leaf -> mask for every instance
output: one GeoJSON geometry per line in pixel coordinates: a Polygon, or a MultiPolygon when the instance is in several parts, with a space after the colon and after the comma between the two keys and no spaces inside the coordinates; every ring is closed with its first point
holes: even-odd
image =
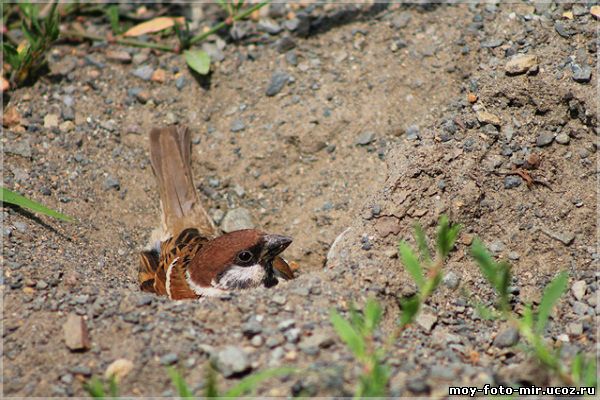
{"type": "Polygon", "coordinates": [[[7,203],[15,205],[32,210],[33,211],[65,221],[70,222],[76,222],[73,218],[48,208],[19,194],[2,187],[2,196],[1,200],[3,203],[7,203]]]}
{"type": "Polygon", "coordinates": [[[330,320],[339,337],[343,340],[357,358],[362,359],[365,353],[365,344],[363,339],[350,324],[350,323],[339,315],[336,311],[332,311],[331,314],[330,320]]]}
{"type": "Polygon", "coordinates": [[[106,396],[103,383],[98,377],[92,377],[88,382],[84,384],[84,390],[86,390],[91,397],[96,398],[105,398],[106,396]]]}
{"type": "Polygon", "coordinates": [[[454,225],[450,226],[450,224],[446,215],[442,215],[439,222],[438,227],[437,245],[440,254],[442,258],[445,258],[450,252],[460,231],[461,227],[460,225],[454,225]]]}
{"type": "Polygon", "coordinates": [[[543,332],[552,309],[556,303],[563,294],[567,288],[568,276],[567,272],[563,271],[554,278],[545,288],[538,310],[536,325],[536,332],[540,334],[543,332]]]}
{"type": "Polygon", "coordinates": [[[183,377],[174,367],[168,368],[168,373],[171,379],[173,384],[177,390],[179,397],[185,398],[194,397],[183,377]]]}
{"type": "Polygon", "coordinates": [[[148,21],[144,22],[133,27],[126,31],[122,36],[129,37],[135,37],[150,33],[160,32],[161,31],[173,27],[175,23],[182,24],[184,23],[184,17],[158,17],[148,21]]]}
{"type": "Polygon", "coordinates": [[[205,51],[201,50],[185,50],[184,53],[184,57],[186,62],[190,68],[202,75],[208,74],[210,67],[210,56],[205,51]]]}
{"type": "Polygon", "coordinates": [[[402,311],[400,322],[400,326],[404,327],[411,323],[412,323],[418,312],[420,307],[420,298],[416,295],[415,295],[408,298],[400,300],[400,304],[402,311]]]}
{"type": "Polygon", "coordinates": [[[485,320],[495,320],[499,317],[495,310],[479,302],[475,302],[475,308],[479,317],[480,317],[485,320]]]}
{"type": "Polygon", "coordinates": [[[414,236],[418,246],[420,255],[422,260],[428,265],[431,261],[431,257],[427,241],[426,236],[422,227],[419,223],[414,226],[414,236]]]}
{"type": "Polygon", "coordinates": [[[111,25],[111,27],[113,34],[117,35],[121,33],[119,10],[117,5],[110,5],[106,10],[106,14],[109,21],[111,25]]]}
{"type": "Polygon", "coordinates": [[[382,316],[382,309],[379,303],[370,297],[367,301],[364,311],[365,328],[368,334],[372,334],[379,324],[382,316]]]}
{"type": "Polygon", "coordinates": [[[253,392],[259,383],[270,378],[278,376],[287,375],[295,372],[295,368],[282,367],[270,369],[253,374],[243,379],[237,384],[226,392],[222,397],[228,397],[237,398],[253,392]]]}
{"type": "Polygon", "coordinates": [[[216,376],[215,371],[210,363],[208,363],[206,369],[205,373],[206,377],[205,379],[206,385],[205,383],[204,397],[209,398],[216,397],[220,397],[217,385],[216,376]]]}
{"type": "Polygon", "coordinates": [[[109,389],[111,396],[111,397],[116,398],[118,397],[118,387],[116,379],[116,378],[114,375],[110,377],[109,382],[109,389]]]}
{"type": "Polygon", "coordinates": [[[580,383],[583,369],[583,365],[584,361],[582,353],[577,353],[577,354],[573,359],[571,365],[571,375],[575,383],[580,383]]]}
{"type": "Polygon", "coordinates": [[[598,383],[597,366],[597,359],[593,356],[586,364],[584,368],[583,377],[583,385],[587,387],[591,387],[596,388],[598,383]]]}
{"type": "Polygon", "coordinates": [[[404,242],[399,243],[399,250],[403,264],[412,277],[419,289],[422,289],[425,284],[425,280],[422,268],[416,257],[409,246],[404,242]]]}

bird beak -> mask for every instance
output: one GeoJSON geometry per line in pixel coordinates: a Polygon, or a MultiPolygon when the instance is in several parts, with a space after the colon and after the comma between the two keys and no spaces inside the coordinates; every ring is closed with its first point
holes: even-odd
{"type": "Polygon", "coordinates": [[[292,238],[282,235],[268,234],[264,236],[265,244],[265,254],[268,258],[272,258],[277,255],[284,251],[292,242],[292,238]]]}

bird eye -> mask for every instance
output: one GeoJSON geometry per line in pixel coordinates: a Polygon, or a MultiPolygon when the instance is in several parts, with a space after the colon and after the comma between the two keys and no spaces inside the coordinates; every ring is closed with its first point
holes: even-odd
{"type": "Polygon", "coordinates": [[[251,252],[247,251],[243,251],[239,253],[237,257],[239,261],[245,263],[251,261],[253,257],[253,255],[251,252]]]}

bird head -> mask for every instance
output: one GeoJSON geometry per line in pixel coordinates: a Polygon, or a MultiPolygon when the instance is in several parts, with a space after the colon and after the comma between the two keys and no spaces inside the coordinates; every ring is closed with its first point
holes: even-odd
{"type": "Polygon", "coordinates": [[[274,286],[277,282],[273,266],[273,260],[290,245],[292,241],[291,237],[267,233],[253,229],[247,229],[228,233],[207,242],[200,250],[192,260],[189,268],[191,284],[201,287],[214,287],[225,290],[250,288],[264,285],[268,287],[274,286]]]}

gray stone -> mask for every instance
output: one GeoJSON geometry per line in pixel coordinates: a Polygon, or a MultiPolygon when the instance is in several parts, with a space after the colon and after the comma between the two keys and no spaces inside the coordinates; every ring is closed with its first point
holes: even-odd
{"type": "Polygon", "coordinates": [[[32,152],[30,142],[27,138],[24,140],[20,140],[15,142],[11,141],[7,141],[4,145],[4,151],[8,153],[16,155],[27,158],[31,158],[32,152]]]}
{"type": "Polygon", "coordinates": [[[583,324],[579,322],[568,323],[566,331],[570,335],[578,336],[583,334],[583,324]]]}
{"type": "Polygon", "coordinates": [[[168,353],[160,357],[160,364],[163,365],[172,365],[178,362],[178,355],[175,353],[168,353]]]}
{"type": "Polygon", "coordinates": [[[288,81],[290,77],[286,72],[282,71],[275,71],[272,76],[269,85],[266,90],[266,96],[274,96],[280,92],[284,86],[288,81]]]}
{"type": "Polygon", "coordinates": [[[241,119],[234,119],[236,120],[232,121],[230,128],[231,132],[238,132],[243,131],[246,127],[244,121],[241,119]]]}
{"type": "Polygon", "coordinates": [[[577,64],[572,64],[571,68],[573,73],[572,78],[575,82],[582,83],[586,83],[590,81],[591,79],[592,69],[591,67],[586,65],[582,66],[581,66],[577,64]]]}
{"type": "Polygon", "coordinates": [[[258,335],[254,336],[253,336],[250,342],[252,346],[257,347],[261,347],[264,343],[262,336],[258,335]]]}
{"type": "Polygon", "coordinates": [[[311,355],[315,355],[319,353],[319,349],[324,348],[331,346],[334,342],[332,338],[328,334],[322,333],[316,333],[311,336],[303,339],[299,346],[300,350],[306,354],[311,355]]]}
{"type": "Polygon", "coordinates": [[[496,240],[489,245],[489,250],[494,253],[499,253],[503,251],[505,247],[504,243],[503,243],[500,241],[496,240]]]}
{"type": "Polygon", "coordinates": [[[508,254],[508,258],[513,261],[519,260],[520,256],[519,253],[518,253],[514,251],[510,251],[508,254]]]}
{"type": "Polygon", "coordinates": [[[275,35],[281,32],[282,29],[280,25],[275,21],[271,19],[262,19],[257,23],[257,28],[262,31],[266,32],[272,35],[275,35]]]}
{"type": "Polygon", "coordinates": [[[453,272],[448,272],[450,273],[445,274],[442,281],[444,285],[453,290],[457,288],[458,287],[460,282],[460,277],[459,279],[458,275],[453,272]]]}
{"type": "Polygon", "coordinates": [[[539,147],[543,147],[551,144],[554,140],[554,134],[551,132],[543,132],[537,137],[536,141],[536,145],[539,147]]]}
{"type": "Polygon", "coordinates": [[[493,345],[497,347],[502,348],[510,347],[516,344],[519,340],[519,333],[517,329],[513,327],[506,329],[498,334],[494,340],[493,345]]]}
{"type": "Polygon", "coordinates": [[[176,88],[181,91],[185,86],[187,82],[185,78],[186,77],[181,76],[176,79],[175,84],[176,88]]]}
{"type": "Polygon", "coordinates": [[[569,144],[570,140],[570,139],[569,135],[563,132],[563,133],[558,134],[555,139],[556,142],[560,144],[566,145],[569,144]]]}
{"type": "Polygon", "coordinates": [[[557,21],[554,26],[554,27],[556,31],[561,37],[566,38],[570,38],[572,34],[572,32],[566,28],[564,24],[561,22],[557,21]]]}
{"type": "Polygon", "coordinates": [[[297,343],[300,339],[301,330],[298,328],[293,328],[291,329],[290,329],[284,333],[285,338],[288,343],[297,343]]]}
{"type": "Polygon", "coordinates": [[[221,223],[221,228],[225,233],[232,232],[237,230],[246,229],[251,229],[255,228],[255,224],[250,213],[247,209],[239,207],[229,210],[226,214],[221,223]]]}
{"type": "Polygon", "coordinates": [[[579,301],[581,301],[584,297],[587,289],[587,285],[585,281],[584,280],[581,280],[574,282],[571,288],[571,291],[574,297],[579,301]]]}
{"type": "Polygon", "coordinates": [[[109,175],[105,180],[104,184],[103,185],[104,190],[108,190],[112,189],[116,190],[120,190],[120,182],[118,179],[111,175],[109,175]]]}
{"type": "Polygon", "coordinates": [[[488,39],[481,42],[480,45],[483,48],[494,48],[498,47],[502,45],[504,41],[502,39],[496,38],[490,38],[492,39],[488,39]]]}
{"type": "Polygon", "coordinates": [[[280,294],[276,294],[272,297],[272,301],[278,305],[283,305],[287,302],[287,298],[284,295],[280,294]]]}
{"type": "Polygon", "coordinates": [[[204,42],[202,45],[202,49],[209,55],[211,62],[220,62],[224,60],[225,56],[223,52],[216,44],[212,43],[204,42]]]}
{"type": "Polygon", "coordinates": [[[223,376],[227,378],[240,375],[250,370],[251,369],[251,365],[245,352],[241,348],[233,346],[228,346],[217,352],[214,358],[214,363],[215,367],[223,376]]]}
{"type": "Polygon", "coordinates": [[[518,187],[521,185],[523,181],[521,177],[512,175],[506,175],[504,179],[504,185],[505,189],[510,189],[518,187]]]}
{"type": "Polygon", "coordinates": [[[144,65],[135,69],[132,73],[135,76],[145,81],[149,81],[150,80],[152,76],[154,71],[152,67],[148,65],[144,65]]]}
{"type": "Polygon", "coordinates": [[[367,145],[374,141],[375,137],[375,133],[371,131],[367,131],[360,134],[355,141],[355,144],[360,145],[367,145]]]}
{"type": "Polygon", "coordinates": [[[437,315],[434,312],[427,308],[425,308],[417,315],[416,320],[417,324],[423,328],[427,332],[431,332],[438,319],[437,315]]]}
{"type": "Polygon", "coordinates": [[[541,229],[543,233],[554,239],[555,239],[568,246],[569,245],[574,241],[575,237],[576,236],[572,233],[568,232],[555,232],[548,229],[542,227],[541,229]]]}
{"type": "Polygon", "coordinates": [[[280,53],[285,53],[291,50],[296,47],[296,45],[295,41],[288,36],[285,36],[276,41],[275,46],[276,50],[280,53]]]}
{"type": "Polygon", "coordinates": [[[286,331],[286,330],[295,326],[295,320],[293,319],[288,319],[279,323],[277,327],[280,331],[286,331]]]}
{"type": "Polygon", "coordinates": [[[259,321],[258,322],[255,318],[251,318],[249,321],[242,325],[242,331],[245,336],[250,337],[258,334],[262,332],[262,326],[259,321]]]}
{"type": "Polygon", "coordinates": [[[283,336],[279,334],[275,334],[275,335],[270,336],[267,338],[265,343],[267,347],[272,348],[278,347],[284,343],[284,338],[283,336]]]}
{"type": "Polygon", "coordinates": [[[292,18],[292,19],[284,21],[283,24],[284,28],[292,32],[296,30],[298,27],[300,23],[300,20],[297,18],[292,18]]]}
{"type": "Polygon", "coordinates": [[[394,16],[394,17],[391,22],[392,22],[392,26],[397,29],[401,29],[406,27],[410,21],[411,19],[411,14],[408,12],[403,12],[398,15],[394,16]]]}
{"type": "Polygon", "coordinates": [[[573,305],[573,311],[578,315],[582,315],[580,316],[586,315],[589,309],[589,307],[585,304],[579,301],[575,301],[573,305]]]}

